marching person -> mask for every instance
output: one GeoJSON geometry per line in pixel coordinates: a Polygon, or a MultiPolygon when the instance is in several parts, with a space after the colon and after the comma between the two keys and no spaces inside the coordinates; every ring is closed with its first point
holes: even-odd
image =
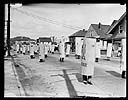
{"type": "Polygon", "coordinates": [[[27,47],[27,53],[30,53],[30,44],[28,44],[27,47]]]}
{"type": "Polygon", "coordinates": [[[45,43],[45,58],[47,58],[48,54],[48,45],[49,44],[45,43]]]}
{"type": "Polygon", "coordinates": [[[39,62],[44,62],[45,60],[45,56],[44,58],[45,52],[45,46],[42,41],[39,45],[39,60],[40,58],[39,62]]]}
{"type": "Polygon", "coordinates": [[[126,39],[122,39],[122,62],[121,66],[122,72],[122,78],[126,78],[126,39]]]}
{"type": "Polygon", "coordinates": [[[54,50],[55,46],[53,42],[52,44],[51,46],[51,50],[52,54],[54,54],[54,50]]]}
{"type": "Polygon", "coordinates": [[[23,50],[22,51],[25,56],[26,49],[26,45],[24,43],[22,46],[23,50]]]}
{"type": "Polygon", "coordinates": [[[36,43],[34,46],[34,54],[37,54],[38,50],[37,52],[38,48],[36,43]]]}
{"type": "Polygon", "coordinates": [[[99,39],[97,37],[96,40],[96,45],[95,43],[96,49],[95,47],[96,54],[95,52],[96,55],[95,62],[99,62],[98,61],[101,55],[100,53],[101,47],[101,43],[99,39]]]}
{"type": "Polygon", "coordinates": [[[49,42],[49,53],[51,53],[51,42],[49,42]]]}
{"type": "Polygon", "coordinates": [[[68,57],[70,53],[70,44],[67,43],[66,50],[66,56],[68,57]]]}
{"type": "Polygon", "coordinates": [[[82,39],[78,42],[77,51],[77,55],[78,59],[80,59],[82,46],[83,44],[83,39],[82,39]]]}
{"type": "Polygon", "coordinates": [[[83,77],[83,80],[84,84],[88,84],[92,85],[92,82],[90,80],[92,77],[94,73],[94,69],[95,59],[95,41],[96,43],[95,38],[91,37],[91,38],[88,37],[84,39],[81,52],[81,66],[82,64],[81,69],[81,73],[83,77]]]}
{"type": "Polygon", "coordinates": [[[21,42],[20,45],[20,52],[22,55],[23,48],[21,42]]]}
{"type": "Polygon", "coordinates": [[[20,46],[19,43],[16,43],[16,52],[19,53],[20,46]]]}
{"type": "Polygon", "coordinates": [[[35,58],[34,55],[34,46],[31,42],[30,45],[30,55],[31,59],[35,58]]]}
{"type": "Polygon", "coordinates": [[[59,49],[60,53],[60,62],[64,62],[65,54],[65,45],[63,41],[60,41],[60,47],[59,45],[60,51],[59,49]]]}
{"type": "Polygon", "coordinates": [[[107,50],[107,60],[110,60],[112,53],[112,43],[108,43],[107,50]]]}

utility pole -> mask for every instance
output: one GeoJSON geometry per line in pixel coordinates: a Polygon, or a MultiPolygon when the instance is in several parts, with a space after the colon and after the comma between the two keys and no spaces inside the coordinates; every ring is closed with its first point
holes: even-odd
{"type": "Polygon", "coordinates": [[[7,56],[10,56],[10,3],[8,3],[8,15],[7,28],[7,42],[8,54],[7,56]]]}

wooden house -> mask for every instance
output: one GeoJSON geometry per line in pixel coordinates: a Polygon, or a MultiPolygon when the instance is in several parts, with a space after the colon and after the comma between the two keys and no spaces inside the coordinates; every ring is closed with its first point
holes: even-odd
{"type": "Polygon", "coordinates": [[[118,50],[121,46],[121,40],[126,38],[126,12],[118,19],[120,20],[114,20],[111,25],[109,29],[106,34],[109,35],[106,39],[107,41],[111,41],[113,45],[113,52],[115,52],[114,55],[117,56],[119,56],[115,53],[118,53],[118,50]]]}
{"type": "Polygon", "coordinates": [[[74,52],[75,52],[76,47],[75,46],[75,45],[77,42],[85,37],[85,34],[88,32],[84,29],[82,30],[80,30],[69,36],[69,41],[71,44],[71,51],[74,52]]]}

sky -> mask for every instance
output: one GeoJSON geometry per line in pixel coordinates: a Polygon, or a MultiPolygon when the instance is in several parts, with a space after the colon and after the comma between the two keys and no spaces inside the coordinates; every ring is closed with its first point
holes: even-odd
{"type": "MultiPolygon", "coordinates": [[[[58,37],[65,36],[69,36],[78,31],[83,29],[88,30],[89,26],[92,24],[97,24],[100,22],[101,24],[108,25],[112,25],[110,24],[114,21],[112,20],[118,20],[126,11],[126,5],[114,4],[79,4],[81,5],[75,4],[58,4],[42,3],[44,4],[39,4],[23,5],[22,7],[14,8],[11,7],[11,16],[10,14],[11,19],[11,23],[10,29],[11,33],[10,34],[11,38],[13,37],[20,36],[24,36],[36,39],[40,37],[47,37],[54,36],[58,37]]],[[[5,20],[7,17],[7,7],[5,10],[5,20]]]]}

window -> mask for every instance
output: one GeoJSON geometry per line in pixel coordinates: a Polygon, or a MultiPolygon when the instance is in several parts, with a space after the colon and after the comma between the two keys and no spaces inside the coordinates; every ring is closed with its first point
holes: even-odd
{"type": "Polygon", "coordinates": [[[119,28],[119,33],[122,33],[123,31],[123,26],[120,25],[119,28]]]}

